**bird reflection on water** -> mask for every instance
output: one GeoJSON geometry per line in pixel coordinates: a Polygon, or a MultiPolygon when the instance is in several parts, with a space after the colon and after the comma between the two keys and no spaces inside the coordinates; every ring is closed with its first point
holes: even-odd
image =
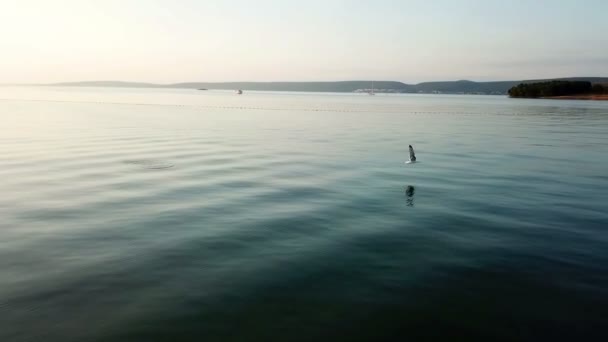
{"type": "Polygon", "coordinates": [[[412,207],[414,206],[414,201],[415,187],[410,185],[408,185],[405,190],[406,200],[407,206],[412,207]]]}

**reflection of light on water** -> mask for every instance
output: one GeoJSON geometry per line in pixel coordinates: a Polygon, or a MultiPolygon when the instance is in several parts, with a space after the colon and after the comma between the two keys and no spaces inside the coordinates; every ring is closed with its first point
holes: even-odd
{"type": "Polygon", "coordinates": [[[124,163],[139,166],[144,169],[150,169],[152,170],[165,169],[171,168],[175,165],[168,163],[164,162],[160,160],[148,159],[141,159],[139,160],[128,160],[124,161],[124,163]]]}
{"type": "Polygon", "coordinates": [[[408,185],[405,190],[406,200],[407,206],[413,207],[414,205],[414,201],[415,187],[410,185],[408,185]]]}

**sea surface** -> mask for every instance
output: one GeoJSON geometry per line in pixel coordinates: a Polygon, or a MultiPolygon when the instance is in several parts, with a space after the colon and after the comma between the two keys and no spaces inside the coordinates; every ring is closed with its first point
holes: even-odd
{"type": "Polygon", "coordinates": [[[421,341],[558,341],[608,340],[608,102],[512,99],[498,96],[432,95],[385,95],[248,92],[110,88],[0,87],[0,341],[421,341]],[[414,146],[419,162],[407,165],[409,143],[414,146]]]}

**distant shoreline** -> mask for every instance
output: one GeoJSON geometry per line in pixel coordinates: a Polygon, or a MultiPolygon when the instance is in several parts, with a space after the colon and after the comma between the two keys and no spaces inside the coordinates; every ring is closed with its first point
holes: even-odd
{"type": "Polygon", "coordinates": [[[503,81],[479,82],[466,80],[431,82],[425,82],[414,84],[408,84],[397,81],[367,80],[304,82],[188,82],[165,84],[117,81],[92,81],[46,84],[50,86],[77,86],[146,88],[176,88],[189,89],[232,90],[241,89],[245,91],[277,91],[300,92],[326,92],[349,93],[368,93],[372,91],[378,93],[459,94],[484,95],[506,95],[509,89],[522,83],[532,83],[542,81],[584,81],[594,83],[608,83],[608,77],[570,77],[545,80],[503,81]]]}
{"type": "Polygon", "coordinates": [[[567,100],[591,100],[604,101],[608,101],[608,94],[580,94],[578,95],[566,95],[560,96],[542,97],[542,99],[546,99],[567,100]]]}
{"type": "Polygon", "coordinates": [[[587,80],[553,80],[533,83],[522,83],[509,89],[508,93],[511,98],[530,98],[553,99],[580,100],[608,100],[608,87],[602,82],[598,82],[594,83],[587,80]]]}

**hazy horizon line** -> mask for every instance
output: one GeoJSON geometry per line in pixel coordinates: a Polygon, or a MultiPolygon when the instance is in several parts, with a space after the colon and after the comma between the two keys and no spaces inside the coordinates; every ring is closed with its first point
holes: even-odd
{"type": "Polygon", "coordinates": [[[190,81],[168,82],[153,82],[126,80],[108,79],[83,80],[77,81],[63,81],[55,82],[33,83],[17,83],[13,82],[7,83],[0,83],[0,85],[30,86],[37,85],[51,85],[77,83],[108,82],[131,83],[135,83],[155,85],[171,85],[189,83],[328,83],[351,82],[396,82],[415,85],[415,84],[439,82],[453,82],[466,81],[480,83],[503,82],[516,81],[539,80],[565,79],[574,78],[608,78],[608,76],[560,76],[556,77],[533,78],[517,79],[507,79],[487,81],[463,78],[455,79],[432,80],[416,82],[410,82],[398,80],[376,79],[353,79],[331,80],[304,81],[284,80],[262,81],[249,80],[245,81],[190,81]]]}

